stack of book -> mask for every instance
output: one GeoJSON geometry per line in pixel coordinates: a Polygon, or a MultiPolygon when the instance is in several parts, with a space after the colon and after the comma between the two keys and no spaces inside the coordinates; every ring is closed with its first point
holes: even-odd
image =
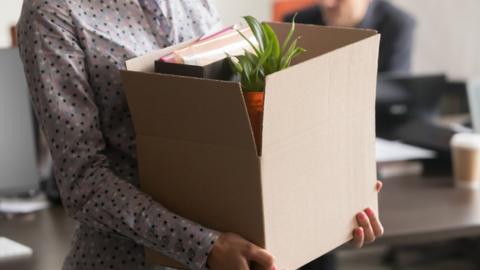
{"type": "Polygon", "coordinates": [[[188,65],[205,66],[226,58],[229,55],[239,55],[244,54],[245,51],[253,51],[251,44],[256,46],[257,42],[252,32],[249,27],[243,27],[236,25],[224,29],[216,33],[200,38],[195,42],[188,44],[184,47],[170,53],[160,58],[159,61],[167,63],[184,64],[188,65]],[[249,41],[245,40],[245,36],[249,41]]]}
{"type": "Polygon", "coordinates": [[[207,35],[196,40],[188,43],[172,52],[162,56],[155,62],[155,71],[158,73],[196,77],[223,80],[235,80],[233,73],[229,65],[228,55],[234,56],[243,55],[246,51],[253,52],[253,46],[258,46],[258,43],[249,27],[238,25],[233,25],[213,34],[207,35]]]}

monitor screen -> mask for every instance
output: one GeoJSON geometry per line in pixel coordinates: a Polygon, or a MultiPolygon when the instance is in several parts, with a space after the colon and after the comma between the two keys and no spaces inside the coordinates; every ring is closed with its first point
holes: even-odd
{"type": "Polygon", "coordinates": [[[0,196],[14,195],[38,189],[39,183],[39,175],[36,162],[35,134],[33,124],[33,117],[27,85],[21,61],[17,49],[1,49],[0,52],[0,196]]]}
{"type": "Polygon", "coordinates": [[[439,106],[441,99],[445,92],[447,85],[446,75],[411,76],[407,75],[387,75],[379,77],[377,89],[376,111],[377,131],[377,135],[384,138],[396,140],[403,139],[398,137],[398,128],[410,122],[422,119],[429,121],[434,118],[438,113],[439,106]]]}

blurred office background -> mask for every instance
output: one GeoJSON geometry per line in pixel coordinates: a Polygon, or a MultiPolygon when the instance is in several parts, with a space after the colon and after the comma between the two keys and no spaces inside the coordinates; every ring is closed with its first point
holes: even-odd
{"type": "MultiPolygon", "coordinates": [[[[381,269],[480,269],[478,256],[480,249],[480,195],[475,192],[471,193],[455,191],[451,183],[451,170],[445,169],[439,177],[434,168],[449,167],[448,146],[443,139],[443,149],[425,149],[435,151],[443,159],[437,162],[433,160],[404,164],[399,167],[392,167],[390,171],[394,180],[385,179],[385,192],[381,195],[382,210],[385,211],[387,235],[375,245],[360,251],[347,248],[337,250],[338,270],[381,269]],[[420,176],[401,176],[404,171],[416,171],[420,176]],[[432,176],[425,176],[426,171],[432,171],[432,176]],[[392,225],[392,231],[389,235],[388,225],[392,225]]],[[[441,83],[442,95],[431,99],[437,99],[442,115],[460,119],[457,124],[464,125],[467,129],[470,124],[466,90],[466,81],[480,77],[480,33],[478,29],[480,22],[480,0],[390,0],[414,16],[417,23],[415,38],[412,73],[416,76],[424,76],[421,81],[410,85],[409,91],[420,91],[424,88],[436,87],[441,83]]],[[[41,239],[31,242],[30,238],[35,238],[38,234],[52,235],[51,244],[57,246],[51,250],[57,254],[48,258],[34,258],[36,266],[32,268],[29,263],[10,269],[48,269],[52,265],[60,265],[68,246],[68,238],[74,225],[74,221],[64,218],[57,220],[52,218],[62,210],[55,208],[49,212],[42,212],[35,216],[20,216],[21,221],[14,226],[10,225],[12,219],[18,219],[16,215],[0,215],[0,236],[12,237],[19,230],[23,230],[16,240],[34,248],[41,243],[41,239]],[[38,228],[38,232],[32,232],[30,228],[38,228]]],[[[310,0],[215,0],[224,24],[231,24],[239,21],[242,15],[250,14],[264,20],[279,19],[286,12],[311,4],[310,0]]],[[[11,27],[15,25],[21,10],[22,0],[9,0],[3,2],[0,11],[0,48],[12,47],[11,27]]],[[[410,140],[411,144],[421,147],[427,147],[415,138],[410,140]]],[[[439,131],[428,135],[434,137],[451,136],[439,131]]],[[[402,133],[410,133],[416,129],[414,125],[402,133]]],[[[32,128],[32,136],[38,137],[36,131],[32,128]]],[[[395,134],[390,139],[402,139],[395,134]]],[[[0,155],[6,155],[4,149],[0,149],[0,155]]],[[[401,78],[398,84],[405,87],[401,78]]],[[[8,89],[0,89],[4,94],[8,89]]],[[[421,101],[414,106],[422,106],[421,101]]],[[[5,94],[0,99],[8,98],[5,94]]],[[[43,171],[42,175],[49,175],[43,171]]]]}
{"type": "MultiPolygon", "coordinates": [[[[477,12],[480,8],[480,1],[472,0],[391,0],[396,4],[415,16],[417,21],[416,43],[414,57],[414,71],[422,73],[444,72],[455,78],[464,78],[480,74],[480,61],[478,61],[478,48],[480,48],[480,35],[477,34],[480,23],[480,17],[477,12]]],[[[247,0],[237,1],[215,0],[223,20],[225,24],[231,24],[238,21],[240,16],[250,14],[262,19],[268,20],[273,15],[272,0],[247,0]]],[[[5,2],[0,10],[0,47],[5,47],[10,45],[9,27],[15,23],[20,13],[22,0],[10,0],[5,2]]],[[[298,0],[292,2],[308,2],[311,0],[298,0]]],[[[280,0],[279,2],[289,1],[291,0],[280,0]]]]}

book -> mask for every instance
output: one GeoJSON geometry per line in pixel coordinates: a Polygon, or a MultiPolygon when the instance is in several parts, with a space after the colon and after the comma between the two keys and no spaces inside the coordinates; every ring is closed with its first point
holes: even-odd
{"type": "Polygon", "coordinates": [[[160,58],[160,62],[183,64],[201,66],[205,66],[219,61],[226,58],[227,54],[236,56],[242,54],[246,51],[253,52],[253,49],[251,45],[257,46],[258,44],[250,28],[248,27],[241,27],[237,25],[233,25],[218,32],[201,38],[197,41],[190,45],[175,51],[160,58]],[[244,38],[245,36],[251,43],[251,44],[244,38]]]}

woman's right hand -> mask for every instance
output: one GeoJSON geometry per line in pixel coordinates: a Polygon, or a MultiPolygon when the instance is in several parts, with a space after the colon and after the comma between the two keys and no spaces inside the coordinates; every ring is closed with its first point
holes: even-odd
{"type": "Polygon", "coordinates": [[[223,233],[215,242],[208,258],[208,265],[211,270],[223,270],[227,269],[236,270],[249,270],[251,263],[261,266],[261,270],[276,270],[274,263],[274,257],[265,250],[249,242],[236,234],[228,233],[223,233]]]}

